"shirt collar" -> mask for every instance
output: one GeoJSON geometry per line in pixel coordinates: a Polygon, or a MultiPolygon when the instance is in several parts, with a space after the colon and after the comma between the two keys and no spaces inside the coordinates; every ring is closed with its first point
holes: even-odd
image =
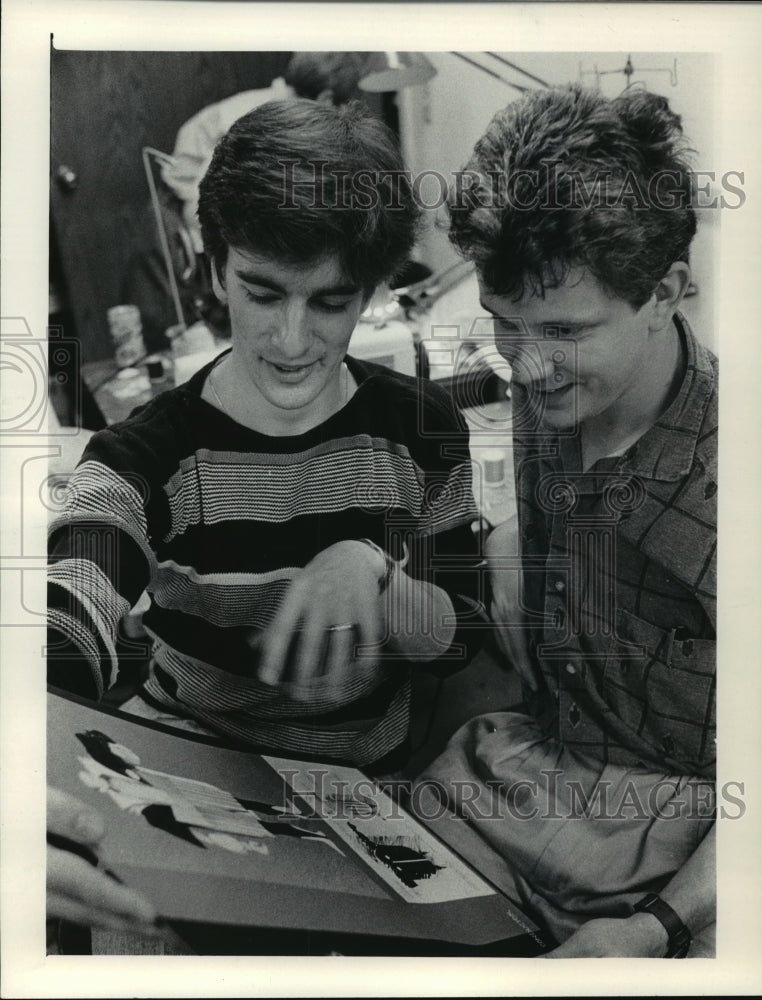
{"type": "Polygon", "coordinates": [[[653,480],[674,481],[684,477],[692,467],[699,434],[710,399],[715,388],[715,359],[711,352],[698,342],[683,315],[677,312],[674,319],[684,350],[685,370],[678,393],[667,409],[656,422],[619,460],[618,469],[653,480]]]}

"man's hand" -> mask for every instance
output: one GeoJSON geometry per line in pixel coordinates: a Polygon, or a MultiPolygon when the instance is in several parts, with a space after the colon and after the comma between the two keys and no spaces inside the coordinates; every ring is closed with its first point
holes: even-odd
{"type": "MultiPolygon", "coordinates": [[[[137,892],[121,884],[112,876],[71,850],[47,844],[47,916],[49,920],[59,919],[105,929],[134,931],[145,934],[157,933],[153,925],[156,915],[153,906],[137,892]]],[[[97,861],[97,847],[104,833],[104,825],[101,815],[71,795],[49,787],[47,795],[47,830],[49,836],[66,838],[97,861]]]]}
{"type": "Polygon", "coordinates": [[[508,660],[531,689],[536,690],[537,683],[530,666],[530,656],[525,622],[520,600],[520,554],[517,517],[499,524],[489,536],[485,544],[485,551],[490,571],[493,600],[490,617],[495,624],[498,644],[508,660]]]}
{"type": "Polygon", "coordinates": [[[264,683],[286,687],[290,696],[296,699],[305,699],[315,692],[317,684],[322,688],[340,684],[350,671],[373,669],[378,659],[371,651],[364,651],[357,660],[357,646],[377,646],[384,635],[385,603],[379,593],[379,580],[386,570],[383,558],[364,542],[342,541],[331,546],[319,554],[294,578],[274,620],[259,640],[261,659],[258,675],[264,683]]]}
{"type": "Polygon", "coordinates": [[[591,920],[584,924],[564,943],[543,957],[550,958],[618,957],[663,957],[668,947],[667,932],[656,918],[649,914],[638,913],[626,918],[600,918],[591,920]]]}

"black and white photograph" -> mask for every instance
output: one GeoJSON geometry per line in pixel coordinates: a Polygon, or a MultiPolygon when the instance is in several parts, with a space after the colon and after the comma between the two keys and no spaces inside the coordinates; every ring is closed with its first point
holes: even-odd
{"type": "Polygon", "coordinates": [[[29,6],[10,0],[4,18],[0,461],[2,698],[3,996],[746,994],[760,986],[759,680],[754,595],[759,577],[759,346],[749,308],[759,255],[760,5],[551,3],[295,3],[85,0],[29,6]]]}

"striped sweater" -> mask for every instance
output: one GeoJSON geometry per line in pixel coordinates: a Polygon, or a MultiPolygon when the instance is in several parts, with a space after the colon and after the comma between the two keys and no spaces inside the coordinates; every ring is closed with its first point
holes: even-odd
{"type": "Polygon", "coordinates": [[[193,718],[237,744],[287,754],[339,760],[358,766],[378,761],[404,742],[409,729],[410,665],[391,658],[371,669],[358,668],[344,686],[299,702],[256,679],[256,656],[245,636],[269,624],[293,576],[318,553],[340,540],[369,538],[393,554],[408,553],[407,574],[439,584],[451,596],[459,621],[454,643],[433,669],[462,667],[479,632],[479,569],[472,523],[477,516],[473,499],[466,427],[448,395],[437,386],[350,358],[346,359],[359,389],[342,409],[316,428],[294,437],[268,437],[239,424],[200,398],[209,365],[184,385],[164,393],[122,423],[95,434],[69,482],[65,506],[50,528],[49,609],[49,677],[52,682],[90,696],[101,696],[115,681],[118,668],[116,644],[120,620],[146,590],[152,600],[143,622],[154,643],[145,697],[179,715],[193,718]]]}

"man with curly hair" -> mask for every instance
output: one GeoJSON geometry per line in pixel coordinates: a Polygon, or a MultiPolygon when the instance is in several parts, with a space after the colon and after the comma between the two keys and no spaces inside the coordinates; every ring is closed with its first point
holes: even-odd
{"type": "Polygon", "coordinates": [[[664,98],[633,89],[612,100],[577,86],[529,93],[495,116],[450,195],[451,241],[477,268],[482,306],[493,318],[497,347],[512,366],[516,515],[494,531],[487,543],[493,590],[492,615],[506,655],[522,679],[522,708],[479,717],[461,728],[421,782],[469,822],[478,865],[488,847],[498,852],[521,899],[560,943],[555,956],[631,955],[680,957],[711,954],[715,904],[714,861],[717,360],[695,338],[679,308],[690,281],[689,248],[696,229],[693,188],[680,122],[664,98]]]}

